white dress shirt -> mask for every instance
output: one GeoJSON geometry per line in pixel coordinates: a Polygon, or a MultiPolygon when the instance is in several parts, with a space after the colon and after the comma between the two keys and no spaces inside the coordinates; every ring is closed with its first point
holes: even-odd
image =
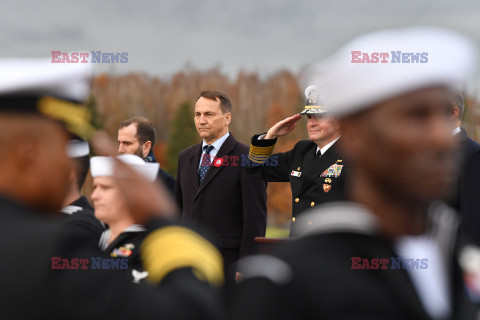
{"type": "MultiPolygon", "coordinates": [[[[218,139],[210,145],[214,147],[213,148],[209,154],[210,154],[210,159],[212,163],[213,161],[219,150],[225,141],[228,137],[229,136],[229,132],[228,131],[225,135],[218,139]]],[[[208,145],[205,141],[206,140],[203,140],[202,145],[202,155],[200,158],[199,164],[198,166],[199,170],[202,162],[203,154],[205,154],[205,152],[203,149],[204,147],[208,145]]]]}
{"type": "Polygon", "coordinates": [[[320,149],[317,145],[316,153],[318,153],[319,149],[321,151],[321,155],[324,155],[327,150],[340,138],[340,136],[338,137],[334,140],[330,142],[326,145],[320,149]]]}

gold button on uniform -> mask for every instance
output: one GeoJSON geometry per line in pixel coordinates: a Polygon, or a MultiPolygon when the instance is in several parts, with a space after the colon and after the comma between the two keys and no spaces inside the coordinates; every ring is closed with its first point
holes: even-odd
{"type": "Polygon", "coordinates": [[[295,222],[295,217],[292,217],[291,221],[294,222],[295,222]]]}
{"type": "Polygon", "coordinates": [[[299,198],[295,198],[295,202],[299,203],[297,202],[299,202],[299,198]]]}
{"type": "Polygon", "coordinates": [[[315,202],[311,202],[311,206],[312,208],[315,204],[315,202]]]}

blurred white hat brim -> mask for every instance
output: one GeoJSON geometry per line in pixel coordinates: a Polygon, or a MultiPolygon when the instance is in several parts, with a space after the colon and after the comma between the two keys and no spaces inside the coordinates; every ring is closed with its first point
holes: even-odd
{"type": "Polygon", "coordinates": [[[317,85],[322,93],[324,101],[333,116],[342,116],[358,112],[377,103],[414,90],[437,85],[458,88],[471,74],[475,65],[476,51],[472,41],[461,34],[440,28],[418,27],[395,30],[379,31],[359,37],[346,45],[335,54],[315,67],[308,81],[317,85]],[[352,51],[360,52],[369,54],[387,52],[389,56],[386,63],[353,63],[352,51]],[[426,54],[427,61],[422,62],[405,62],[396,60],[392,64],[392,51],[398,53],[426,54]]]}
{"type": "Polygon", "coordinates": [[[89,145],[87,141],[75,140],[70,140],[68,144],[67,145],[67,156],[70,158],[78,158],[88,156],[90,153],[89,145]]]}
{"type": "Polygon", "coordinates": [[[71,64],[65,63],[52,63],[50,59],[8,59],[0,59],[0,95],[5,94],[26,93],[48,95],[60,97],[76,101],[83,101],[88,97],[90,90],[90,79],[93,74],[93,66],[89,63],[75,63],[71,64]]]}
{"type": "MultiPolygon", "coordinates": [[[[117,158],[125,163],[129,166],[135,171],[147,179],[153,182],[156,178],[159,170],[159,163],[147,163],[138,156],[128,154],[119,156],[117,158]]],[[[112,176],[114,175],[115,167],[115,160],[111,157],[95,156],[90,159],[90,166],[91,174],[93,178],[97,177],[112,176]]]]}

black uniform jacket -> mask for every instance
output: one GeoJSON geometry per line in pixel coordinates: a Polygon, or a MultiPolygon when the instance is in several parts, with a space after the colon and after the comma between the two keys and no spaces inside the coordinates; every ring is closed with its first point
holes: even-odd
{"type": "MultiPolygon", "coordinates": [[[[319,158],[316,155],[317,146],[313,141],[303,140],[297,143],[292,150],[283,153],[279,153],[271,155],[265,154],[264,157],[271,157],[261,164],[252,161],[251,166],[247,166],[247,171],[256,177],[269,182],[290,182],[292,194],[292,219],[291,236],[295,235],[295,232],[298,215],[305,210],[318,205],[333,201],[340,201],[345,199],[345,183],[347,171],[345,167],[345,163],[336,146],[338,141],[334,144],[319,158]]],[[[252,146],[250,152],[250,159],[255,159],[252,155],[252,150],[255,147],[266,147],[275,145],[276,139],[262,140],[258,140],[259,134],[252,138],[252,146]]]]}
{"type": "Polygon", "coordinates": [[[208,228],[214,238],[214,242],[221,252],[227,266],[234,262],[240,257],[257,252],[258,248],[254,241],[255,236],[265,236],[266,224],[266,184],[247,173],[241,163],[242,154],[246,158],[249,148],[235,139],[230,133],[215,157],[224,159],[222,165],[210,167],[204,179],[200,185],[198,172],[202,148],[201,143],[185,149],[179,154],[175,198],[181,209],[180,223],[187,226],[197,224],[201,227],[208,228]]]}
{"type": "MultiPolygon", "coordinates": [[[[392,242],[381,235],[371,218],[372,214],[363,207],[345,202],[341,204],[327,204],[323,210],[315,208],[315,213],[304,213],[301,219],[307,218],[314,223],[302,231],[300,236],[279,248],[273,255],[261,255],[240,260],[238,266],[239,271],[243,273],[243,277],[234,292],[233,301],[232,319],[241,320],[260,320],[273,319],[277,320],[308,319],[336,320],[341,319],[419,319],[431,320],[424,307],[407,270],[400,268],[392,269],[392,257],[398,257],[392,242]],[[377,264],[369,263],[370,269],[352,269],[354,257],[376,259],[377,264]],[[379,259],[390,259],[386,269],[380,269],[379,259]]],[[[473,319],[477,308],[466,297],[460,269],[455,258],[455,233],[454,213],[445,204],[431,211],[436,218],[431,227],[431,232],[445,255],[447,261],[445,265],[450,274],[452,316],[447,319],[473,319]]],[[[411,270],[419,273],[425,270],[411,270]]],[[[426,267],[438,268],[429,264],[426,267]]]]}
{"type": "Polygon", "coordinates": [[[2,319],[165,319],[219,319],[219,312],[215,290],[204,282],[199,281],[188,268],[175,268],[156,286],[145,285],[139,286],[127,280],[125,273],[107,269],[90,269],[84,270],[52,269],[56,264],[63,267],[79,265],[79,259],[97,257],[102,257],[103,253],[98,249],[98,245],[89,247],[83,233],[66,232],[54,219],[47,219],[44,214],[0,195],[0,258],[0,311],[2,319]],[[57,258],[68,259],[54,264],[57,258]]]}
{"type": "Polygon", "coordinates": [[[128,266],[128,272],[133,282],[138,283],[149,275],[148,274],[143,267],[140,256],[140,246],[147,234],[146,229],[139,225],[132,225],[123,231],[115,240],[108,244],[110,237],[110,230],[105,230],[103,233],[99,243],[100,249],[113,258],[126,259],[128,266]]]}
{"type": "Polygon", "coordinates": [[[460,141],[461,162],[459,183],[457,192],[455,194],[455,198],[450,204],[459,211],[462,219],[460,227],[460,231],[467,241],[480,246],[480,158],[480,144],[469,138],[464,128],[457,134],[460,141]]]}
{"type": "Polygon", "coordinates": [[[85,197],[82,196],[60,211],[64,214],[61,218],[61,223],[62,227],[69,228],[82,232],[85,232],[88,237],[92,239],[92,242],[97,243],[99,240],[102,233],[105,229],[104,225],[98,220],[95,217],[93,208],[85,197]]]}

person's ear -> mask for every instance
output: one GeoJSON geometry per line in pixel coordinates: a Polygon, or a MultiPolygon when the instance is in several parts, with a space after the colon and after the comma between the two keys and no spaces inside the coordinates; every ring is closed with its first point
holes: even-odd
{"type": "Polygon", "coordinates": [[[72,185],[73,184],[77,185],[76,176],[75,168],[74,170],[73,168],[70,172],[69,179],[69,183],[72,185]]]}
{"type": "Polygon", "coordinates": [[[144,143],[143,148],[143,152],[144,158],[148,155],[151,149],[151,141],[146,141],[148,142],[144,143]]]}
{"type": "Polygon", "coordinates": [[[226,115],[225,121],[225,125],[228,126],[231,122],[231,114],[229,111],[226,115]]]}
{"type": "Polygon", "coordinates": [[[458,107],[454,106],[449,109],[449,115],[453,121],[454,120],[462,120],[460,119],[459,119],[459,115],[460,111],[458,107]]]}

